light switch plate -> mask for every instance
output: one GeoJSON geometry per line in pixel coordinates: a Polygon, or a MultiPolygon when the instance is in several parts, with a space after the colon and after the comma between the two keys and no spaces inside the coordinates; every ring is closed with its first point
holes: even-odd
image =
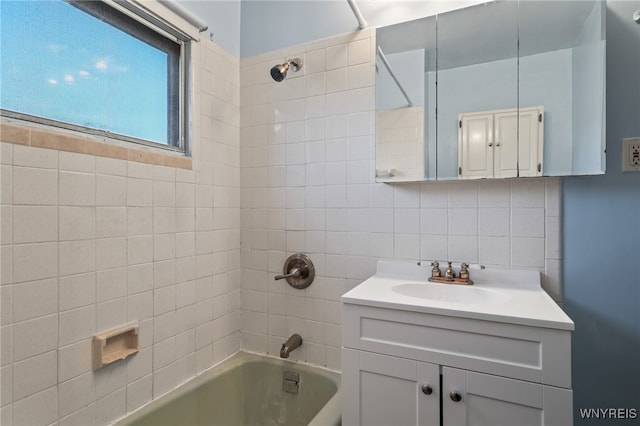
{"type": "Polygon", "coordinates": [[[622,146],[622,172],[640,172],[640,138],[624,138],[622,146]]]}

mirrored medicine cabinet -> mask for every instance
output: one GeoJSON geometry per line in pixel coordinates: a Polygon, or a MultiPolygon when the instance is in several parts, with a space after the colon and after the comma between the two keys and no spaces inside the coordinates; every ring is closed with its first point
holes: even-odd
{"type": "Polygon", "coordinates": [[[376,182],[398,182],[603,174],[605,169],[605,23],[606,6],[602,0],[547,1],[543,0],[505,0],[485,3],[433,16],[376,29],[376,182]]]}

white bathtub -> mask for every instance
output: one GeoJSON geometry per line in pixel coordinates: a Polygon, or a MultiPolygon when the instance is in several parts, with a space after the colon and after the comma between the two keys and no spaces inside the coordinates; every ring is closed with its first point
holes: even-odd
{"type": "Polygon", "coordinates": [[[244,352],[240,352],[180,387],[121,420],[115,425],[138,426],[230,425],[341,425],[340,387],[340,374],[335,372],[298,363],[244,352]],[[283,383],[285,371],[299,374],[298,393],[285,392],[284,387],[291,391],[297,387],[290,381],[283,383]]]}

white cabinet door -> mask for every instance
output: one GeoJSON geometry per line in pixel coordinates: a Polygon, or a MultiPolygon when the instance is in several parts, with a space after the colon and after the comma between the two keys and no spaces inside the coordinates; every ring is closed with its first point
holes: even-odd
{"type": "Polygon", "coordinates": [[[543,164],[543,107],[533,107],[529,108],[489,111],[459,114],[458,153],[459,177],[464,179],[524,177],[541,176],[543,164]]]}
{"type": "Polygon", "coordinates": [[[506,112],[496,113],[494,117],[495,123],[494,165],[493,173],[493,177],[498,178],[518,177],[518,114],[517,110],[512,110],[506,112]]]}
{"type": "Polygon", "coordinates": [[[494,137],[493,132],[493,113],[482,113],[480,114],[468,114],[460,115],[460,126],[458,148],[458,154],[459,174],[462,179],[474,179],[492,177],[493,175],[494,164],[493,141],[494,137]]]}
{"type": "Polygon", "coordinates": [[[443,397],[443,426],[473,425],[478,426],[497,426],[501,425],[538,426],[567,425],[572,424],[572,390],[557,388],[543,385],[458,369],[442,367],[443,383],[442,387],[443,397]]]}
{"type": "Polygon", "coordinates": [[[535,107],[531,108],[523,108],[519,110],[519,129],[518,162],[519,176],[526,177],[541,176],[543,167],[543,107],[535,107]]]}
{"type": "Polygon", "coordinates": [[[439,366],[412,360],[343,348],[343,408],[342,421],[343,425],[390,426],[408,426],[412,425],[431,426],[440,426],[440,417],[439,366]]]}

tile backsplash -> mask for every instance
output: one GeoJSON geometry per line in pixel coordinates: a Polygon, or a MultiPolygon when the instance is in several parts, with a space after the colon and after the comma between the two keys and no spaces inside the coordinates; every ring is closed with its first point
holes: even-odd
{"type": "Polygon", "coordinates": [[[241,234],[243,347],[276,355],[282,343],[295,331],[303,336],[305,344],[290,356],[332,368],[340,368],[340,295],[374,273],[377,259],[462,261],[502,268],[524,268],[541,270],[545,288],[557,301],[561,301],[561,252],[560,248],[561,182],[559,178],[390,184],[375,183],[374,109],[375,33],[369,29],[241,60],[240,67],[241,83],[241,234]],[[308,254],[316,265],[316,281],[306,290],[293,290],[283,281],[274,281],[288,255],[299,251],[308,254]],[[282,83],[273,82],[268,69],[290,57],[302,57],[305,66],[297,73],[290,72],[282,83]]]}

